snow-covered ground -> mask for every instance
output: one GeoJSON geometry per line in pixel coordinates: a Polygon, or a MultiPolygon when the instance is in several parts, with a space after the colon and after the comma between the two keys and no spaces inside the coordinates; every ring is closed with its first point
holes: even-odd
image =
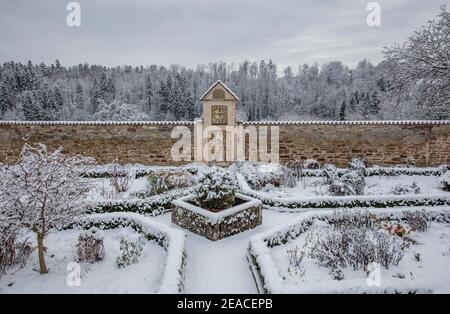
{"type": "MultiPolygon", "coordinates": [[[[185,282],[185,293],[211,293],[215,294],[224,293],[257,293],[256,287],[246,259],[246,253],[249,241],[252,236],[260,232],[266,231],[277,225],[289,222],[299,214],[281,213],[265,210],[263,213],[263,223],[256,228],[222,240],[216,241],[211,241],[205,238],[186,231],[188,235],[186,241],[187,258],[185,282]]],[[[168,213],[154,218],[159,221],[170,225],[179,228],[171,223],[171,215],[168,213]]]]}
{"type": "Polygon", "coordinates": [[[116,259],[120,254],[120,236],[126,233],[135,233],[132,229],[125,228],[121,229],[109,230],[104,231],[104,241],[105,255],[103,261],[96,263],[80,263],[81,269],[81,286],[68,286],[66,280],[71,271],[66,269],[68,263],[76,261],[76,254],[75,247],[80,230],[70,230],[53,233],[46,238],[45,245],[47,249],[46,258],[49,273],[42,275],[38,272],[37,251],[36,249],[29,258],[25,267],[15,272],[4,275],[0,280],[0,293],[154,293],[159,286],[164,268],[166,253],[162,247],[151,241],[146,242],[138,263],[119,269],[116,263],[116,259]]]}
{"type": "MultiPolygon", "coordinates": [[[[48,275],[40,275],[37,271],[37,249],[33,252],[24,268],[4,275],[0,280],[0,293],[153,293],[158,289],[165,264],[166,250],[152,242],[147,242],[139,263],[120,269],[116,266],[116,259],[119,254],[119,229],[105,231],[105,247],[106,253],[104,261],[96,264],[81,264],[82,279],[80,287],[71,287],[66,284],[66,279],[69,272],[66,268],[67,264],[75,260],[75,246],[79,232],[76,230],[64,231],[51,234],[45,239],[47,261],[50,271],[48,275]]],[[[219,241],[212,241],[184,230],[187,235],[185,246],[187,255],[184,288],[184,293],[257,293],[257,289],[246,258],[250,237],[296,219],[301,213],[278,212],[264,209],[262,224],[256,228],[219,241]]],[[[425,286],[430,282],[442,284],[436,291],[450,292],[450,251],[450,225],[433,223],[429,231],[417,235],[420,245],[414,245],[406,254],[400,265],[386,271],[382,270],[383,282],[391,284],[398,280],[409,281],[425,286]],[[414,253],[420,253],[422,257],[420,262],[414,261],[414,253]],[[392,276],[398,273],[405,274],[404,280],[392,276]]],[[[308,289],[324,287],[335,283],[329,276],[328,271],[311,263],[307,263],[307,276],[300,278],[294,278],[287,273],[287,263],[286,250],[296,246],[301,246],[305,238],[301,235],[296,241],[270,250],[282,277],[287,277],[287,283],[291,292],[302,292],[308,289]],[[316,282],[309,286],[307,282],[316,282]]],[[[397,177],[377,176],[366,177],[365,195],[392,195],[392,189],[398,184],[409,185],[415,181],[420,189],[420,194],[442,194],[447,193],[439,188],[439,178],[435,176],[410,176],[402,175],[397,177]]],[[[130,188],[125,192],[117,194],[108,178],[88,179],[95,187],[90,193],[87,200],[93,203],[106,200],[125,200],[136,198],[135,193],[148,190],[147,177],[131,180],[130,188]]],[[[287,198],[308,198],[320,196],[330,196],[325,185],[322,177],[308,177],[300,181],[295,188],[265,186],[260,192],[274,197],[287,198]]],[[[366,280],[365,272],[348,271],[346,284],[351,285],[352,279],[356,284],[366,280]]],[[[147,217],[143,219],[155,220],[173,228],[180,228],[171,223],[171,214],[167,213],[156,217],[147,217]]]]}

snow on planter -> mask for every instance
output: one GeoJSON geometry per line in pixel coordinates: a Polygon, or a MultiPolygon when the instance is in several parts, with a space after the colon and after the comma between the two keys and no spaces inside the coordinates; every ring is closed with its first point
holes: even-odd
{"type": "Polygon", "coordinates": [[[219,240],[256,227],[262,223],[262,201],[240,194],[236,193],[235,198],[236,199],[235,206],[225,209],[219,212],[214,212],[200,207],[195,204],[196,195],[189,195],[173,201],[172,222],[177,225],[192,232],[200,235],[214,241],[219,240]]]}

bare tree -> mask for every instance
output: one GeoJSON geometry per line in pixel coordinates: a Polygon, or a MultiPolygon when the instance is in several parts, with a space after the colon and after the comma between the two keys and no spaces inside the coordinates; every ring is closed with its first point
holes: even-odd
{"type": "Polygon", "coordinates": [[[3,219],[34,232],[37,238],[40,273],[48,273],[44,255],[44,240],[48,233],[62,228],[83,212],[82,200],[92,187],[88,181],[79,175],[85,172],[94,161],[94,159],[80,156],[70,156],[63,154],[61,147],[52,152],[48,151],[46,146],[40,143],[36,148],[25,144],[18,162],[13,166],[5,167],[1,174],[3,183],[0,187],[0,203],[2,207],[3,219]]]}
{"type": "Polygon", "coordinates": [[[394,96],[405,99],[415,104],[418,117],[434,119],[446,119],[450,117],[450,52],[450,14],[447,10],[446,6],[442,6],[440,14],[433,20],[414,33],[405,43],[386,48],[385,52],[384,73],[389,82],[389,92],[394,96]]]}

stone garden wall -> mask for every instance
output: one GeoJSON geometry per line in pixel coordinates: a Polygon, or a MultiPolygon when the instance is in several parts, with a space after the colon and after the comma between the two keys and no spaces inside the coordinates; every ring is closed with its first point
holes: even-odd
{"type": "MultiPolygon", "coordinates": [[[[278,126],[280,133],[280,160],[285,161],[296,158],[302,159],[311,158],[316,159],[322,163],[327,162],[343,167],[351,157],[368,157],[369,164],[390,165],[404,163],[409,159],[414,159],[418,166],[433,166],[445,163],[450,164],[450,121],[378,122],[327,122],[301,122],[245,122],[244,127],[251,125],[257,126],[261,125],[278,126]]],[[[12,162],[16,160],[24,143],[43,143],[51,147],[63,146],[65,151],[72,154],[81,154],[94,157],[100,162],[110,162],[117,157],[122,162],[161,165],[178,164],[171,159],[172,145],[178,140],[170,138],[174,125],[184,125],[192,131],[192,147],[194,135],[194,122],[156,122],[128,123],[124,122],[108,123],[78,122],[56,122],[44,123],[0,121],[0,162],[12,162]]],[[[194,157],[194,148],[192,148],[192,159],[194,157]]]]}
{"type": "Polygon", "coordinates": [[[171,161],[171,146],[178,140],[170,138],[172,130],[175,125],[182,125],[188,127],[193,132],[193,122],[161,123],[154,123],[148,122],[144,124],[136,123],[74,123],[0,123],[0,162],[12,162],[17,159],[24,143],[43,143],[52,148],[62,146],[65,152],[72,154],[80,154],[93,157],[100,163],[108,163],[118,158],[120,162],[164,165],[165,164],[178,164],[171,161]]]}
{"type": "Polygon", "coordinates": [[[280,142],[279,147],[280,161],[288,161],[295,158],[303,160],[307,158],[315,159],[322,163],[332,163],[338,166],[346,166],[348,161],[353,157],[367,157],[369,164],[384,166],[405,163],[410,159],[415,160],[418,166],[434,166],[445,163],[450,165],[450,121],[426,121],[396,122],[392,121],[334,122],[301,122],[270,123],[258,122],[245,122],[243,126],[250,125],[258,126],[263,125],[279,127],[280,142]]]}

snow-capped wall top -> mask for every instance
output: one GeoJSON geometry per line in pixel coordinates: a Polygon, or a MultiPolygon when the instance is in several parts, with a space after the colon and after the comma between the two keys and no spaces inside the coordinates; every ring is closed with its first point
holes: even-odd
{"type": "Polygon", "coordinates": [[[187,125],[194,124],[194,121],[0,121],[0,125],[187,125]]]}
{"type": "Polygon", "coordinates": [[[446,125],[450,124],[450,120],[372,120],[350,121],[328,121],[324,120],[320,121],[310,121],[307,120],[303,121],[244,121],[243,124],[250,125],[308,125],[446,125]]]}
{"type": "MultiPolygon", "coordinates": [[[[354,121],[315,121],[304,120],[300,121],[247,121],[241,122],[245,125],[450,125],[450,120],[376,120],[354,121]]],[[[191,125],[195,123],[195,121],[5,121],[0,121],[0,125],[191,125]]]]}

